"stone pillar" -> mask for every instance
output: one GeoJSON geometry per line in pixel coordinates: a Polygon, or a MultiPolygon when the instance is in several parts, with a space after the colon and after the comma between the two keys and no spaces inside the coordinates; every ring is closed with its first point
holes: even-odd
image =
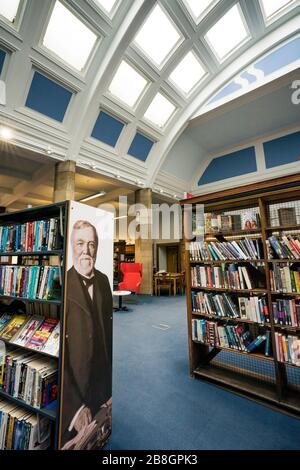
{"type": "Polygon", "coordinates": [[[75,195],[75,174],[76,162],[71,160],[56,163],[55,168],[54,194],[53,199],[54,202],[60,202],[66,200],[73,200],[75,195]]]}
{"type": "Polygon", "coordinates": [[[147,210],[147,217],[145,213],[138,214],[138,219],[141,226],[139,231],[147,234],[147,239],[139,238],[135,240],[135,261],[143,264],[141,292],[143,294],[153,295],[153,252],[152,229],[152,190],[148,188],[135,191],[135,204],[143,204],[147,210]]]}

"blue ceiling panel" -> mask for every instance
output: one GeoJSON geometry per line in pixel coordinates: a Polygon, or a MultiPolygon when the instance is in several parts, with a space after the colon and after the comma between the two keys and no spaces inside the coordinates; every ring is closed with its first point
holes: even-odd
{"type": "Polygon", "coordinates": [[[2,50],[0,48],[0,76],[3,68],[4,62],[6,55],[6,53],[2,50]]]}
{"type": "Polygon", "coordinates": [[[62,86],[39,73],[35,71],[31,84],[25,105],[25,106],[60,122],[64,121],[63,120],[72,95],[70,91],[66,89],[62,86]]]}
{"type": "Polygon", "coordinates": [[[128,151],[128,154],[140,160],[145,162],[151,150],[154,143],[155,142],[151,140],[138,132],[137,132],[134,138],[128,151]]]}
{"type": "Polygon", "coordinates": [[[103,111],[102,110],[99,114],[91,135],[92,137],[105,143],[113,147],[115,147],[116,144],[125,124],[112,116],[103,111]]]}

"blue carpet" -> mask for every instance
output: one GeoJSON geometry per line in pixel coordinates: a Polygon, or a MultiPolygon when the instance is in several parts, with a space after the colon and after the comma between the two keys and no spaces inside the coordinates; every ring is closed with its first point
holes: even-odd
{"type": "Polygon", "coordinates": [[[113,432],[105,450],[257,450],[285,450],[300,449],[300,420],[291,417],[202,381],[189,378],[185,297],[148,297],[138,296],[136,305],[129,305],[129,312],[114,312],[113,397],[113,432]],[[171,329],[164,330],[152,327],[161,324],[168,324],[171,329]]]}

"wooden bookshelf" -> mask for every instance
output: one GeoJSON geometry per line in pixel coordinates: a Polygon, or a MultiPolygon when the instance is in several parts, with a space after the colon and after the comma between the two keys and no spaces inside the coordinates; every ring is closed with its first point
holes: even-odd
{"type": "MultiPolygon", "coordinates": [[[[1,314],[17,315],[21,312],[29,316],[26,322],[14,331],[11,326],[12,334],[0,338],[5,347],[4,354],[0,353],[0,370],[6,359],[4,371],[4,382],[0,384],[0,398],[6,402],[10,402],[35,415],[46,417],[51,421],[51,435],[50,450],[60,450],[70,438],[64,436],[71,422],[70,413],[70,405],[76,393],[70,384],[69,376],[78,374],[79,378],[84,374],[82,366],[77,363],[84,362],[87,371],[93,361],[87,362],[88,349],[92,355],[94,333],[91,323],[78,326],[78,336],[73,332],[69,334],[75,318],[79,321],[91,321],[89,315],[74,314],[74,291],[80,291],[82,304],[80,313],[86,310],[83,298],[85,294],[84,283],[76,272],[74,258],[67,255],[72,253],[72,235],[76,222],[99,221],[99,210],[73,201],[64,201],[59,203],[8,213],[0,213],[1,247],[0,257],[6,258],[1,265],[0,292],[1,314]],[[32,315],[59,320],[59,356],[13,343],[32,315]],[[17,376],[14,352],[18,351],[34,361],[32,369],[27,364],[17,376]],[[49,387],[42,397],[42,379],[39,370],[47,371],[47,363],[54,366],[45,380],[44,386],[53,385],[53,389],[49,387]],[[70,359],[70,346],[76,350],[76,363],[70,359]],[[53,271],[45,270],[45,266],[56,267],[55,283],[53,271]],[[50,378],[55,374],[57,369],[57,381],[50,382],[50,378]],[[16,392],[14,386],[18,392],[18,398],[12,396],[12,390],[16,392]],[[42,403],[47,405],[41,408],[32,405],[42,403]],[[48,398],[58,390],[54,400],[48,398]],[[44,247],[38,251],[33,251],[33,247],[44,247]],[[36,298],[37,296],[44,297],[49,296],[49,300],[36,298]],[[31,268],[38,266],[42,268],[35,271],[31,268]],[[2,295],[6,292],[20,295],[2,295]],[[13,260],[14,255],[18,260],[17,265],[13,260]],[[90,330],[83,336],[83,329],[90,330]],[[17,269],[29,266],[31,269],[17,269]],[[31,375],[26,376],[28,369],[31,375]],[[29,357],[27,352],[33,352],[29,357]]],[[[98,418],[94,416],[98,429],[91,442],[82,442],[83,449],[87,444],[94,448],[99,447],[101,435],[98,418]]],[[[109,328],[107,326],[102,336],[107,342],[106,356],[111,357],[111,336],[109,328]]],[[[100,286],[96,276],[105,281],[104,273],[97,273],[97,264],[95,264],[94,279],[94,289],[100,286]]],[[[103,372],[103,380],[107,378],[107,384],[111,383],[111,365],[103,372]]],[[[103,434],[103,442],[108,439],[111,425],[107,422],[107,428],[103,434]]],[[[112,312],[108,311],[109,315],[105,315],[108,325],[112,325],[112,312]]],[[[79,407],[76,403],[72,410],[74,417],[79,407]]],[[[94,385],[89,378],[86,388],[94,385]]],[[[33,347],[41,346],[37,339],[33,347]]],[[[106,287],[104,294],[110,295],[106,287]]],[[[106,308],[110,309],[109,299],[106,308]]],[[[21,355],[20,363],[24,361],[21,355]]]]}
{"type": "MultiPolygon", "coordinates": [[[[234,260],[191,260],[189,243],[195,241],[195,237],[185,241],[187,319],[190,375],[208,381],[242,395],[300,417],[300,367],[288,362],[278,360],[279,355],[276,348],[275,333],[300,337],[300,326],[275,324],[272,307],[272,303],[276,299],[295,298],[300,297],[300,292],[278,292],[273,290],[271,286],[270,272],[273,265],[300,263],[300,259],[276,258],[272,259],[267,243],[268,239],[273,233],[280,238],[282,232],[287,235],[300,229],[300,174],[269,181],[192,198],[181,201],[182,209],[187,204],[192,204],[195,211],[197,203],[203,204],[205,213],[224,214],[241,213],[255,208],[259,214],[260,223],[258,228],[243,230],[230,230],[205,233],[204,241],[210,242],[213,237],[219,242],[241,239],[247,237],[253,239],[256,235],[262,240],[263,252],[262,259],[234,260]],[[206,319],[220,324],[242,324],[254,331],[270,331],[273,357],[266,356],[260,349],[251,353],[198,341],[193,338],[192,319],[206,319]],[[248,319],[225,317],[193,311],[192,292],[215,293],[225,293],[233,299],[240,295],[246,297],[264,295],[270,316],[270,323],[256,323],[248,319]],[[198,265],[217,266],[229,264],[248,265],[252,264],[253,268],[259,264],[260,273],[265,275],[265,288],[239,289],[192,286],[191,268],[198,265]],[[297,223],[293,222],[280,225],[273,222],[279,207],[295,207],[297,215],[297,223]],[[288,371],[289,366],[293,368],[294,379],[288,371]]],[[[185,229],[184,233],[190,233],[191,222],[188,210],[183,219],[185,229]]]]}

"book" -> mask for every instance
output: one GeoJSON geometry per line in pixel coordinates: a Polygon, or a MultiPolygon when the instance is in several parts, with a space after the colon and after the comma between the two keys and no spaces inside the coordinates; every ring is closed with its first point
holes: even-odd
{"type": "Polygon", "coordinates": [[[241,230],[241,215],[239,214],[233,214],[232,216],[231,214],[232,230],[241,230]]]}
{"type": "Polygon", "coordinates": [[[256,213],[255,211],[248,210],[241,214],[241,229],[244,230],[254,229],[258,228],[256,213]]]}
{"type": "Polygon", "coordinates": [[[221,231],[228,231],[232,230],[232,219],[230,215],[222,215],[222,214],[217,216],[218,224],[218,229],[221,231]]]}
{"type": "Polygon", "coordinates": [[[13,343],[18,345],[21,346],[25,346],[25,345],[29,340],[34,333],[44,320],[44,318],[45,317],[36,315],[31,317],[30,318],[17,335],[14,340],[13,343]]]}
{"type": "Polygon", "coordinates": [[[7,313],[4,313],[0,318],[0,336],[1,334],[1,330],[3,330],[5,326],[9,323],[12,318],[12,315],[7,313]]]}
{"type": "Polygon", "coordinates": [[[252,341],[247,347],[247,351],[250,353],[254,351],[256,349],[262,344],[266,341],[266,335],[260,335],[252,341]]]}
{"type": "Polygon", "coordinates": [[[19,331],[23,326],[26,321],[28,320],[28,316],[24,314],[15,314],[17,315],[13,315],[13,316],[9,323],[5,326],[1,332],[1,337],[6,340],[8,341],[12,340],[19,331]]]}
{"type": "Polygon", "coordinates": [[[218,231],[218,218],[216,214],[212,213],[206,213],[204,214],[205,228],[205,233],[216,232],[218,231]]]}
{"type": "Polygon", "coordinates": [[[279,225],[290,225],[295,224],[297,223],[295,207],[290,207],[286,208],[279,208],[278,211],[279,225]]]}
{"type": "Polygon", "coordinates": [[[34,333],[25,346],[32,349],[39,351],[42,350],[50,336],[52,332],[56,326],[58,322],[58,320],[53,318],[46,318],[40,326],[34,333]]]}
{"type": "Polygon", "coordinates": [[[51,355],[58,356],[59,352],[60,338],[60,324],[59,321],[53,330],[49,338],[45,344],[42,350],[46,353],[51,355]]]}

